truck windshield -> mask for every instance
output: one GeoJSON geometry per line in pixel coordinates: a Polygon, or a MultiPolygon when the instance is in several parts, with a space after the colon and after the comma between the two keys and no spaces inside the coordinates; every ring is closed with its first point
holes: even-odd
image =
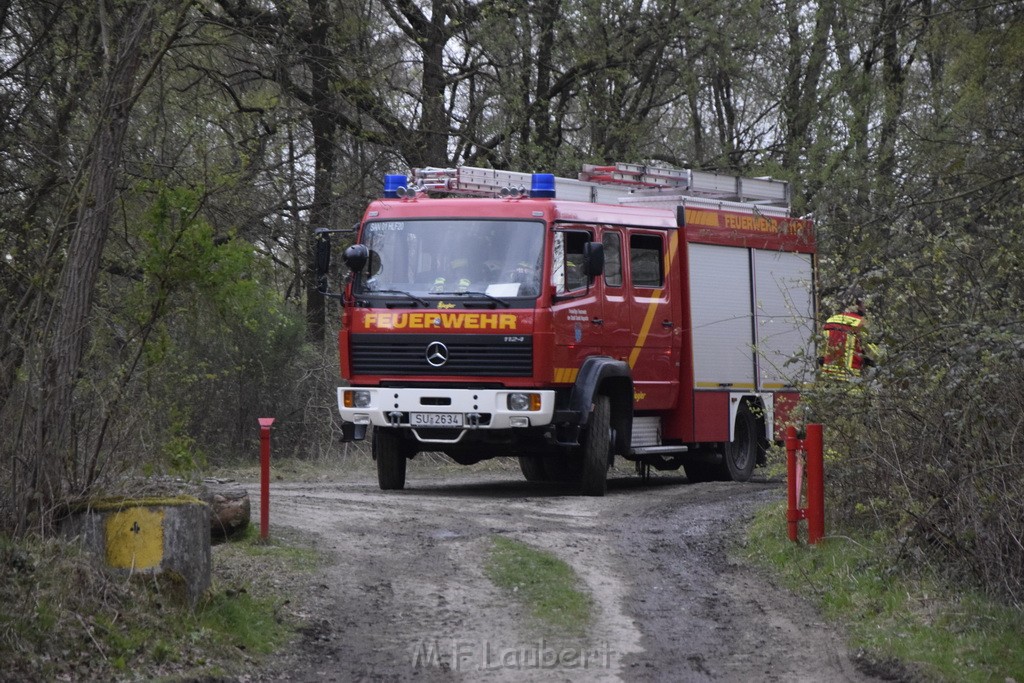
{"type": "Polygon", "coordinates": [[[355,284],[355,293],[366,294],[399,291],[413,297],[423,297],[458,294],[464,297],[483,296],[502,299],[520,297],[534,298],[540,294],[544,226],[541,222],[466,219],[447,220],[374,221],[366,224],[361,240],[370,252],[369,264],[355,284]]]}

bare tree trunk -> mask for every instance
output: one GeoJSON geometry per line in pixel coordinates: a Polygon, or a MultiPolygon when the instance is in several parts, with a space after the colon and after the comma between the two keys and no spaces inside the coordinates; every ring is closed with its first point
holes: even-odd
{"type": "Polygon", "coordinates": [[[64,495],[69,473],[75,471],[77,459],[73,427],[75,422],[74,395],[87,339],[86,330],[92,306],[95,286],[112,214],[124,138],[135,97],[135,83],[143,57],[144,48],[154,28],[156,15],[149,4],[131,3],[120,17],[109,17],[109,8],[101,7],[100,17],[104,38],[104,67],[95,132],[90,145],[88,171],[51,319],[53,325],[43,366],[41,419],[32,452],[34,508],[45,519],[54,503],[64,495]]]}
{"type": "Polygon", "coordinates": [[[448,37],[441,22],[435,19],[431,22],[434,29],[430,31],[431,39],[426,42],[423,51],[422,103],[423,109],[421,131],[422,161],[414,165],[423,165],[446,166],[448,161],[447,147],[448,135],[448,128],[444,102],[446,77],[444,73],[443,56],[448,37]]]}
{"type": "Polygon", "coordinates": [[[540,28],[538,51],[536,66],[536,86],[537,100],[533,114],[536,145],[527,147],[528,155],[535,158],[527,158],[528,167],[540,169],[552,169],[556,168],[557,144],[556,139],[557,131],[553,130],[551,104],[549,97],[554,70],[553,58],[557,38],[556,31],[556,22],[560,14],[561,0],[546,0],[538,7],[540,28]]]}
{"type": "Polygon", "coordinates": [[[782,96],[782,106],[786,127],[786,138],[784,142],[783,167],[791,169],[797,169],[811,145],[810,130],[819,110],[819,87],[824,74],[829,50],[828,39],[834,23],[835,5],[831,0],[821,3],[818,7],[814,30],[808,41],[801,35],[799,6],[795,0],[788,0],[786,8],[787,32],[789,43],[789,76],[782,96]]]}
{"type": "MultiPolygon", "coordinates": [[[[328,32],[331,24],[328,4],[322,0],[308,0],[312,24],[308,38],[310,58],[307,62],[310,70],[313,105],[310,109],[310,120],[314,143],[314,194],[310,217],[311,228],[331,227],[331,210],[336,150],[335,143],[337,124],[331,100],[331,66],[333,59],[330,49],[328,32]]],[[[306,237],[306,306],[308,339],[321,345],[325,338],[325,319],[326,315],[325,298],[319,291],[314,264],[315,239],[311,229],[306,237]]]]}
{"type": "Polygon", "coordinates": [[[432,0],[429,18],[421,8],[410,0],[395,0],[384,4],[385,9],[409,38],[414,40],[422,56],[422,67],[420,101],[422,108],[420,126],[410,137],[411,144],[405,146],[403,154],[411,166],[447,166],[448,119],[445,109],[445,89],[447,78],[444,69],[444,50],[453,33],[454,27],[450,21],[452,6],[445,0],[432,0]]]}

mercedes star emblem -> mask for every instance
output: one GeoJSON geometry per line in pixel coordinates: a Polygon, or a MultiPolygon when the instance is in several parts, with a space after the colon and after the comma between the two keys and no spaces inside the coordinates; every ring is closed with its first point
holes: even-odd
{"type": "Polygon", "coordinates": [[[426,359],[429,364],[434,367],[441,367],[449,360],[449,351],[445,344],[438,341],[434,341],[429,344],[426,349],[426,359]]]}

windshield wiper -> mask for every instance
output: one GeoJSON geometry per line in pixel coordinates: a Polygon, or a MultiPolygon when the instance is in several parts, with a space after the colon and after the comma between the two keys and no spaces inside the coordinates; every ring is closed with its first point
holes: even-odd
{"type": "Polygon", "coordinates": [[[379,290],[371,290],[363,293],[364,295],[369,294],[399,294],[405,296],[426,308],[430,305],[424,300],[406,291],[390,289],[383,289],[379,290]]]}
{"type": "Polygon", "coordinates": [[[443,292],[431,293],[440,296],[473,296],[482,297],[502,306],[506,308],[511,307],[510,303],[502,299],[486,293],[477,291],[458,291],[450,292],[447,291],[443,292]]]}

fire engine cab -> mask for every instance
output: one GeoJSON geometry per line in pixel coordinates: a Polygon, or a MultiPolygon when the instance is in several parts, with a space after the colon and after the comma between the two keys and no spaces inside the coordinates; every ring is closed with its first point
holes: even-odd
{"type": "MultiPolygon", "coordinates": [[[[372,449],[381,489],[404,488],[407,461],[420,452],[439,451],[464,465],[499,456],[517,457],[526,480],[575,482],[585,495],[604,495],[614,457],[633,461],[640,474],[683,467],[689,480],[748,480],[772,439],[777,438],[802,385],[813,377],[815,246],[811,221],[789,216],[789,185],[778,180],[625,164],[586,167],[577,179],[467,167],[414,169],[410,175],[386,176],[383,199],[370,203],[343,260],[351,272],[345,285],[339,345],[344,386],[337,389],[345,439],[363,440],[372,426],[372,449]]],[[[318,269],[324,282],[331,258],[327,229],[318,240],[318,269]]]]}

